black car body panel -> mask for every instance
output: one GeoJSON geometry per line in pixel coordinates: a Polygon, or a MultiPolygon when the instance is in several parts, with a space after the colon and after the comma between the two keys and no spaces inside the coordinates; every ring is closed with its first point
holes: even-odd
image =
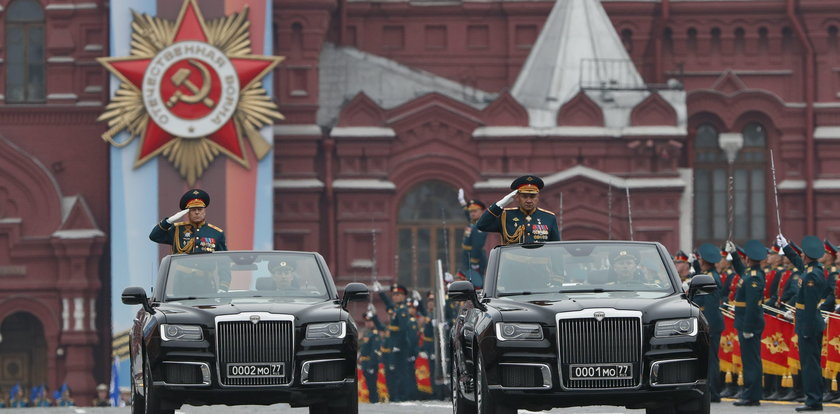
{"type": "MultiPolygon", "coordinates": [[[[699,400],[705,397],[709,343],[708,326],[699,308],[682,291],[676,271],[665,248],[658,243],[596,241],[590,242],[551,242],[542,247],[514,245],[496,247],[491,251],[484,289],[475,301],[465,301],[451,333],[455,389],[459,398],[476,403],[477,365],[481,359],[488,390],[495,401],[502,401],[505,406],[535,410],[586,405],[612,405],[633,408],[657,408],[699,400]],[[607,249],[636,248],[651,252],[647,256],[660,259],[662,281],[651,294],[630,291],[584,292],[566,295],[554,292],[545,294],[532,293],[508,296],[498,287],[501,252],[594,244],[607,249]],[[695,320],[694,334],[669,337],[655,337],[656,321],[695,320]],[[525,340],[500,340],[502,324],[540,325],[541,338],[525,340]],[[573,371],[604,370],[606,379],[573,380],[569,377],[573,371]],[[623,380],[612,371],[616,369],[632,372],[632,378],[623,380]]],[[[560,290],[587,289],[587,283],[571,286],[560,283],[560,290]]],[[[521,274],[520,278],[530,278],[533,274],[521,274]]],[[[601,378],[596,373],[589,378],[601,378]]]]}
{"type": "Polygon", "coordinates": [[[176,408],[183,404],[199,405],[214,404],[260,404],[289,403],[293,406],[326,404],[356,395],[357,325],[344,307],[322,257],[316,253],[290,252],[215,252],[200,256],[227,263],[227,257],[233,257],[233,286],[239,281],[236,269],[254,279],[268,271],[266,263],[290,257],[310,264],[310,279],[317,288],[255,290],[254,285],[210,293],[206,297],[168,298],[176,264],[183,260],[175,256],[167,256],[162,260],[158,279],[148,305],[138,310],[130,336],[132,379],[136,397],[144,397],[146,369],[150,369],[156,397],[162,401],[162,408],[176,408]],[[307,339],[307,327],[317,323],[337,323],[344,328],[333,338],[307,339]],[[201,338],[188,340],[164,338],[164,327],[201,327],[201,338]],[[259,267],[241,264],[249,260],[261,263],[259,267]],[[300,291],[299,297],[288,291],[300,291]]]}

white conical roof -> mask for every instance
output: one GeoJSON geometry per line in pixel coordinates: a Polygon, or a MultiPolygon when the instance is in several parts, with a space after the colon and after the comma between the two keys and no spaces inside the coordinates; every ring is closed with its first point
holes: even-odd
{"type": "MultiPolygon", "coordinates": [[[[586,82],[588,86],[601,84],[612,85],[619,83],[623,86],[632,85],[631,97],[622,91],[624,105],[640,101],[650,93],[639,89],[644,86],[644,81],[637,71],[599,0],[557,0],[532,50],[513,87],[512,94],[529,111],[531,127],[556,127],[557,111],[580,91],[582,82],[586,82]]],[[[610,99],[601,102],[595,97],[595,102],[602,106],[613,106],[610,99]]],[[[614,123],[607,119],[607,124],[614,123]]]]}

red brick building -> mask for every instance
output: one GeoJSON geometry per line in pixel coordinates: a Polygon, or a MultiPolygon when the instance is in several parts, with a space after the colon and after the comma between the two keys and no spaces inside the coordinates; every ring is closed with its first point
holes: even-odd
{"type": "MultiPolygon", "coordinates": [[[[340,284],[353,280],[396,280],[421,288],[428,285],[435,258],[445,259],[454,271],[463,220],[455,195],[458,188],[489,203],[502,197],[511,179],[526,172],[546,178],[541,205],[560,214],[564,238],[630,238],[640,239],[661,241],[671,250],[727,238],[727,160],[720,143],[742,141],[734,166],[735,240],[770,239],[777,232],[768,148],[773,148],[783,231],[794,240],[809,232],[836,241],[840,233],[840,164],[832,161],[840,151],[839,0],[744,0],[566,1],[555,15],[552,1],[394,1],[274,0],[275,54],[287,57],[275,76],[275,97],[287,120],[275,126],[275,248],[322,251],[340,284]],[[575,17],[583,9],[597,16],[602,5],[609,20],[595,19],[582,37],[575,17]],[[605,20],[614,28],[605,39],[624,48],[601,45],[605,20]],[[549,26],[553,35],[540,37],[549,26]]],[[[110,349],[108,145],[99,138],[106,127],[96,121],[109,98],[107,73],[95,60],[109,50],[106,0],[0,0],[0,281],[0,385],[5,393],[12,384],[71,383],[82,401],[91,397],[95,382],[107,382],[110,349]]]]}

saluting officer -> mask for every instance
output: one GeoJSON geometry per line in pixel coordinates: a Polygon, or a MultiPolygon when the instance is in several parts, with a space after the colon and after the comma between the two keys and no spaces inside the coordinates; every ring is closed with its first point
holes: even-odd
{"type": "Polygon", "coordinates": [[[539,194],[544,185],[541,178],[531,175],[527,175],[518,178],[513,181],[510,187],[513,191],[493,205],[482,214],[477,223],[478,229],[487,232],[499,232],[502,236],[502,244],[506,245],[516,243],[536,243],[561,240],[556,218],[554,212],[538,208],[539,194]],[[515,198],[519,207],[511,208],[502,208],[515,198]]]}
{"type": "Polygon", "coordinates": [[[487,264],[487,259],[484,247],[487,239],[487,233],[478,229],[476,225],[478,220],[486,210],[486,206],[480,201],[473,200],[465,201],[463,189],[459,189],[458,196],[459,202],[462,206],[469,225],[464,230],[462,245],[462,250],[460,268],[467,272],[467,278],[476,288],[482,288],[484,272],[487,264]]]}
{"type": "Polygon", "coordinates": [[[227,250],[224,232],[221,228],[206,222],[206,210],[210,202],[209,194],[202,189],[193,189],[188,191],[182,196],[179,204],[181,211],[169,217],[164,219],[153,228],[149,236],[151,240],[161,244],[171,245],[173,254],[190,253],[203,253],[227,250]],[[188,222],[176,222],[187,214],[188,222]]]}
{"type": "Polygon", "coordinates": [[[820,362],[823,331],[825,327],[825,322],[818,307],[825,288],[825,275],[823,265],[818,261],[825,253],[824,244],[815,236],[805,236],[801,244],[802,250],[808,261],[807,266],[799,256],[788,246],[788,241],[780,233],[777,237],[777,243],[782,246],[786,255],[797,269],[802,272],[795,303],[795,328],[798,338],[801,368],[802,384],[805,396],[805,405],[796,408],[796,411],[822,411],[823,383],[820,362]]]}
{"type": "Polygon", "coordinates": [[[733,404],[737,406],[759,406],[763,393],[762,383],[761,338],[764,326],[764,313],[762,308],[765,278],[761,263],[767,256],[767,248],[757,240],[750,240],[745,244],[744,248],[749,268],[745,267],[732,241],[727,241],[727,251],[732,257],[732,265],[736,272],[741,276],[735,296],[735,315],[734,326],[738,333],[743,365],[744,389],[740,399],[733,404]]]}
{"type": "Polygon", "coordinates": [[[708,388],[712,402],[719,402],[721,398],[720,367],[718,351],[719,351],[721,334],[725,327],[722,313],[720,309],[722,286],[721,278],[715,266],[722,258],[719,249],[714,245],[707,243],[700,246],[698,250],[699,273],[709,274],[715,280],[717,288],[714,292],[704,295],[695,296],[694,301],[700,308],[709,325],[710,345],[708,367],[708,388]]]}

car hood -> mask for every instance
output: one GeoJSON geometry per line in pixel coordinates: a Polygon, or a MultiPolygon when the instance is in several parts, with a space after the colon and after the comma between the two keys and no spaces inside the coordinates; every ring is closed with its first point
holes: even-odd
{"type": "Polygon", "coordinates": [[[695,316],[699,315],[699,309],[691,304],[679,294],[658,299],[640,298],[574,298],[548,301],[540,299],[530,300],[513,300],[505,298],[494,298],[486,302],[487,306],[495,309],[500,313],[503,321],[514,322],[541,322],[546,323],[554,321],[554,315],[558,313],[579,311],[587,309],[604,308],[608,309],[642,311],[642,319],[645,323],[665,317],[672,318],[695,316]]]}
{"type": "Polygon", "coordinates": [[[191,301],[162,303],[157,308],[165,319],[165,323],[188,323],[192,324],[199,323],[209,327],[215,325],[215,317],[223,315],[232,315],[250,312],[262,312],[291,315],[295,316],[295,324],[299,325],[301,320],[308,322],[322,322],[342,320],[347,319],[347,314],[335,301],[299,302],[283,302],[267,301],[253,302],[237,301],[222,303],[214,303],[191,301]]]}

